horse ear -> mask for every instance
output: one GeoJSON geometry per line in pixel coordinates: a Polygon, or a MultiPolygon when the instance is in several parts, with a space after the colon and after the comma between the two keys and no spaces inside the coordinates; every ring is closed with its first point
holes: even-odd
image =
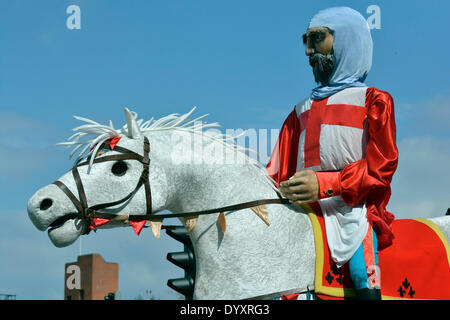
{"type": "Polygon", "coordinates": [[[128,137],[132,139],[136,139],[142,137],[142,135],[138,125],[134,116],[131,111],[127,108],[124,109],[127,123],[128,133],[127,132],[128,137]]]}

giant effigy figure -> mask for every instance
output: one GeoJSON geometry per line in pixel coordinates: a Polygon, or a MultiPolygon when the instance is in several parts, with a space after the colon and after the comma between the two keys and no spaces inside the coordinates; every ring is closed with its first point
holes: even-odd
{"type": "Polygon", "coordinates": [[[283,124],[278,141],[267,168],[271,177],[279,183],[282,194],[296,204],[318,202],[325,220],[326,234],[331,256],[338,268],[349,262],[350,276],[355,286],[357,299],[381,299],[378,262],[378,252],[392,244],[393,235],[391,224],[395,216],[385,209],[391,194],[390,183],[397,166],[398,154],[396,143],[396,130],[393,99],[387,92],[366,85],[365,80],[371,68],[373,44],[368,24],[359,12],[347,7],[333,7],[319,12],[311,20],[303,39],[317,85],[307,99],[297,103],[283,124]]]}

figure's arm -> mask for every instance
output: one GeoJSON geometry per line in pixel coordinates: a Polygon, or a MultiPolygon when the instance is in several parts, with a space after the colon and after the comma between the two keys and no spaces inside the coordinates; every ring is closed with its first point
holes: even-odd
{"type": "Polygon", "coordinates": [[[273,151],[269,162],[266,168],[270,177],[278,183],[287,179],[295,173],[297,164],[298,144],[300,133],[300,126],[295,106],[294,109],[288,116],[284,122],[282,127],[275,147],[273,151]]]}

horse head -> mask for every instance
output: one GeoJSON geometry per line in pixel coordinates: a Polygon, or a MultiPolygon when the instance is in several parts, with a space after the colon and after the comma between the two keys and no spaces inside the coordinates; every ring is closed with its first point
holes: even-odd
{"type": "MultiPolygon", "coordinates": [[[[77,150],[81,150],[73,168],[53,183],[38,190],[30,199],[28,203],[28,214],[35,227],[42,231],[48,230],[48,234],[53,244],[58,247],[63,247],[72,244],[80,235],[88,233],[95,223],[89,216],[92,211],[100,209],[111,216],[118,215],[143,215],[162,210],[166,204],[168,192],[168,186],[165,171],[155,152],[149,150],[153,146],[147,137],[142,134],[142,130],[151,126],[153,119],[144,123],[140,120],[136,121],[136,114],[125,108],[126,124],[119,130],[115,130],[111,122],[108,126],[101,125],[91,120],[79,117],[74,117],[87,123],[74,129],[77,133],[64,142],[59,144],[74,147],[71,157],[77,150]],[[151,192],[149,181],[152,181],[151,192]]],[[[109,219],[108,227],[115,227],[128,225],[129,221],[109,219]]]]}

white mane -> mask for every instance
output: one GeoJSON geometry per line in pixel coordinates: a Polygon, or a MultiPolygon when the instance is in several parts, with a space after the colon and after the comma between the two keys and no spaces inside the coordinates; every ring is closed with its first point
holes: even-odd
{"type": "MultiPolygon", "coordinates": [[[[172,130],[186,131],[195,134],[200,134],[216,141],[235,152],[241,153],[245,156],[248,163],[253,164],[268,181],[272,187],[276,189],[274,185],[278,185],[268,174],[265,167],[259,162],[248,155],[249,152],[258,153],[254,150],[240,146],[236,143],[236,139],[245,134],[245,130],[238,135],[233,136],[226,134],[219,134],[202,130],[209,128],[216,128],[221,126],[218,122],[212,123],[200,122],[200,120],[208,116],[208,114],[198,117],[192,120],[188,118],[194,111],[197,107],[193,107],[188,113],[181,115],[174,113],[156,120],[153,117],[145,122],[141,119],[137,120],[137,112],[130,112],[134,118],[141,133],[150,132],[172,130]]],[[[74,116],[75,120],[76,119],[87,123],[72,129],[76,133],[69,137],[66,142],[57,143],[57,145],[64,145],[70,147],[74,147],[69,156],[71,158],[80,149],[76,162],[88,154],[96,155],[100,147],[106,140],[116,137],[120,137],[127,134],[128,130],[127,123],[120,129],[115,129],[111,120],[109,121],[109,125],[103,125],[84,117],[74,116]]],[[[92,166],[95,157],[91,156],[88,173],[92,166]]]]}

